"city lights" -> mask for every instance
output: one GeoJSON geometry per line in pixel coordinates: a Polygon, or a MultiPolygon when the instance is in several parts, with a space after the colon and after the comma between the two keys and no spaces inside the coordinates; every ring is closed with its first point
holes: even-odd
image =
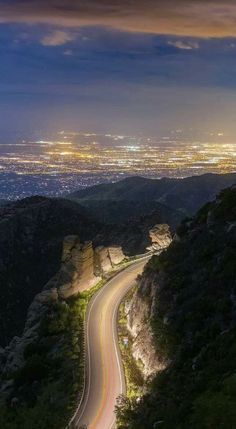
{"type": "Polygon", "coordinates": [[[49,140],[41,139],[34,142],[21,142],[15,145],[9,144],[0,145],[0,151],[1,187],[0,198],[8,198],[9,194],[11,199],[20,198],[34,194],[58,195],[72,191],[85,186],[89,186],[110,180],[115,181],[125,176],[138,175],[152,178],[169,177],[182,177],[210,172],[215,173],[228,173],[236,170],[236,143],[222,142],[222,137],[215,142],[187,141],[183,139],[164,138],[125,136],[108,134],[104,135],[92,133],[76,133],[63,131],[64,141],[61,140],[62,132],[49,140]]]}

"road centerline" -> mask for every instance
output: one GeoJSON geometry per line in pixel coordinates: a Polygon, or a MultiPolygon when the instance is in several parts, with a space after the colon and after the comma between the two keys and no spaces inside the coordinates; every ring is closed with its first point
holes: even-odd
{"type": "Polygon", "coordinates": [[[108,281],[104,287],[93,297],[88,309],[86,320],[85,338],[86,356],[86,385],[84,397],[75,417],[74,424],[74,428],[78,429],[84,425],[89,429],[112,429],[115,424],[115,417],[114,413],[117,398],[120,394],[125,393],[125,386],[123,368],[119,350],[117,330],[117,319],[118,309],[121,301],[131,287],[134,285],[137,275],[141,273],[145,264],[149,257],[134,263],[108,281]]]}

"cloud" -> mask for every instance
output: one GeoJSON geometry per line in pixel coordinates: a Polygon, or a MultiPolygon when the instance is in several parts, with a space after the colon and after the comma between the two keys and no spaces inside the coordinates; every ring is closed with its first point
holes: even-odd
{"type": "Polygon", "coordinates": [[[66,27],[97,26],[109,26],[120,30],[161,34],[169,34],[182,36],[203,37],[236,37],[236,5],[235,0],[125,0],[23,0],[0,0],[0,22],[5,23],[35,23],[55,25],[66,27]]]}
{"type": "Polygon", "coordinates": [[[41,44],[45,46],[50,46],[54,47],[55,46],[59,46],[64,45],[76,39],[75,35],[65,31],[56,30],[45,36],[41,39],[41,44]]]}
{"type": "Polygon", "coordinates": [[[64,51],[63,54],[63,55],[68,56],[73,56],[73,51],[69,49],[68,49],[64,51]]]}
{"type": "Polygon", "coordinates": [[[179,40],[175,41],[169,41],[168,44],[169,45],[176,47],[178,49],[184,50],[188,50],[199,49],[199,43],[195,41],[188,42],[179,40]]]}

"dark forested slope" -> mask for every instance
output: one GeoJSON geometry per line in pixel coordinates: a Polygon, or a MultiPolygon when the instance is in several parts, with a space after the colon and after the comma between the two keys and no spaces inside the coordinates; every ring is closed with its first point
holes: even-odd
{"type": "Polygon", "coordinates": [[[236,183],[236,173],[222,175],[212,174],[207,174],[199,176],[188,177],[183,179],[166,178],[158,179],[151,179],[140,177],[131,177],[115,183],[103,184],[81,190],[70,195],[70,198],[78,200],[82,204],[93,207],[95,203],[99,206],[104,208],[103,204],[109,201],[114,204],[118,202],[134,202],[134,214],[136,204],[142,204],[142,214],[150,213],[150,201],[154,206],[154,203],[158,203],[173,209],[182,211],[185,215],[194,214],[202,205],[211,200],[223,189],[236,183]]]}
{"type": "Polygon", "coordinates": [[[152,320],[150,322],[153,329],[157,353],[166,363],[166,369],[158,373],[149,388],[149,392],[138,404],[125,399],[118,411],[119,428],[126,429],[154,429],[158,428],[165,429],[211,429],[219,428],[232,429],[236,427],[236,373],[235,369],[236,353],[236,188],[231,188],[222,192],[215,202],[208,204],[201,209],[193,219],[183,222],[178,232],[178,236],[168,250],[159,257],[153,257],[149,263],[140,282],[139,290],[147,290],[146,296],[141,296],[154,307],[152,320]],[[147,295],[150,282],[155,288],[155,297],[147,295]]]}
{"type": "Polygon", "coordinates": [[[21,333],[29,305],[37,293],[41,291],[43,286],[59,268],[63,240],[66,235],[77,234],[84,240],[92,239],[101,229],[101,225],[89,217],[85,209],[76,203],[61,199],[53,199],[41,197],[32,197],[20,201],[0,209],[0,290],[1,294],[0,309],[0,345],[6,345],[14,335],[21,333]]]}

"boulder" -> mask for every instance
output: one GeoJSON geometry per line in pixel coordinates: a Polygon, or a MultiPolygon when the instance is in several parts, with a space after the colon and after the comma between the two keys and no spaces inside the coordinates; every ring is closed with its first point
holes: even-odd
{"type": "Polygon", "coordinates": [[[157,224],[150,230],[149,231],[149,236],[152,244],[147,249],[147,250],[152,251],[158,251],[164,249],[168,247],[172,241],[172,236],[169,225],[165,224],[157,224]]]}
{"type": "Polygon", "coordinates": [[[96,273],[106,273],[112,269],[113,267],[110,256],[108,248],[103,246],[98,246],[100,247],[95,248],[95,259],[96,273]]]}
{"type": "Polygon", "coordinates": [[[65,238],[65,244],[63,248],[63,253],[62,264],[59,273],[56,275],[57,279],[57,285],[58,293],[61,298],[65,299],[77,293],[92,288],[100,279],[100,277],[94,275],[95,267],[95,259],[93,247],[90,241],[81,244],[77,236],[71,236],[65,238]]]}
{"type": "Polygon", "coordinates": [[[122,262],[125,258],[125,256],[121,247],[119,246],[111,246],[113,247],[109,247],[108,252],[109,250],[109,255],[112,265],[116,265],[122,262]]]}

